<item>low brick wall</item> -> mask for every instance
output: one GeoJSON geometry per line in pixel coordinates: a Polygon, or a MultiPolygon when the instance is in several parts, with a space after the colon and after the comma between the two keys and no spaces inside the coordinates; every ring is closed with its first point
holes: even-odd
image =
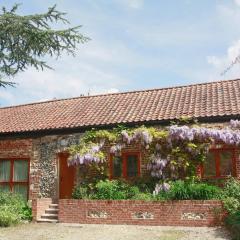
{"type": "Polygon", "coordinates": [[[35,221],[39,219],[40,219],[41,215],[45,213],[45,211],[49,206],[52,202],[52,199],[50,198],[40,198],[38,199],[33,199],[32,202],[32,211],[33,221],[35,221]]]}
{"type": "Polygon", "coordinates": [[[177,201],[171,201],[159,202],[155,201],[125,200],[85,200],[61,199],[59,202],[59,222],[66,223],[97,224],[121,224],[144,225],[157,225],[180,226],[215,226],[221,224],[223,216],[223,210],[222,203],[219,201],[177,201]]]}

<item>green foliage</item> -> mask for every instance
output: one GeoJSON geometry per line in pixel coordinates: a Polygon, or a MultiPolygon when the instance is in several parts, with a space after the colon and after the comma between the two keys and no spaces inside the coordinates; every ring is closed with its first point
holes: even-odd
{"type": "Polygon", "coordinates": [[[145,176],[143,177],[139,177],[135,179],[131,182],[131,184],[138,187],[140,191],[140,192],[145,193],[153,193],[154,190],[157,182],[158,182],[158,179],[150,177],[145,176]]]}
{"type": "Polygon", "coordinates": [[[240,240],[240,211],[238,211],[234,213],[227,216],[225,220],[226,225],[229,230],[230,230],[232,234],[233,240],[240,240]]]}
{"type": "Polygon", "coordinates": [[[240,210],[240,181],[236,179],[232,178],[225,182],[223,189],[223,193],[221,197],[223,201],[225,209],[231,214],[233,214],[240,210]]]}
{"type": "Polygon", "coordinates": [[[4,206],[0,206],[0,226],[3,227],[7,227],[11,225],[14,225],[20,222],[21,218],[20,214],[17,214],[11,206],[7,205],[2,205],[4,206]]]}
{"type": "Polygon", "coordinates": [[[185,182],[183,181],[180,180],[170,183],[170,190],[167,192],[160,192],[156,197],[157,199],[162,200],[201,200],[218,199],[221,192],[221,189],[216,186],[206,184],[208,183],[189,182],[185,182]]]}
{"type": "Polygon", "coordinates": [[[118,125],[118,126],[110,130],[98,130],[93,128],[92,130],[88,131],[86,131],[82,139],[81,139],[82,141],[87,143],[90,142],[98,142],[102,140],[105,140],[109,142],[110,143],[115,143],[119,140],[121,139],[120,135],[122,131],[124,131],[125,130],[130,132],[132,130],[122,125],[118,125]]]}
{"type": "Polygon", "coordinates": [[[38,69],[51,68],[45,61],[41,60],[47,56],[53,57],[54,56],[59,57],[64,52],[73,55],[78,43],[84,43],[90,39],[79,33],[79,29],[81,26],[72,27],[63,29],[53,29],[50,24],[55,22],[58,23],[69,24],[68,20],[65,17],[66,13],[60,12],[56,10],[56,6],[50,7],[46,13],[23,16],[16,13],[19,6],[17,3],[11,10],[7,10],[4,6],[0,15],[0,49],[1,47],[0,56],[0,87],[2,86],[13,85],[14,83],[5,81],[1,78],[8,76],[13,77],[19,72],[23,71],[28,67],[32,66],[38,69]]]}
{"type": "Polygon", "coordinates": [[[114,131],[102,130],[98,130],[100,131],[96,131],[95,134],[95,138],[98,139],[105,139],[110,142],[116,142],[118,137],[118,133],[113,130],[114,131]]]}
{"type": "Polygon", "coordinates": [[[26,205],[22,208],[21,213],[21,218],[22,220],[31,221],[32,219],[32,210],[29,206],[28,204],[24,204],[26,205]]]}
{"type": "Polygon", "coordinates": [[[112,130],[111,131],[107,130],[97,130],[93,129],[91,130],[86,132],[83,139],[82,140],[86,142],[95,142],[102,139],[106,140],[110,142],[115,142],[117,140],[117,136],[118,137],[116,132],[112,130]]]}
{"type": "Polygon", "coordinates": [[[231,197],[238,199],[240,202],[240,181],[234,178],[231,178],[225,182],[223,190],[224,190],[224,196],[231,197]]]}
{"type": "Polygon", "coordinates": [[[134,196],[139,193],[139,189],[135,186],[131,186],[126,183],[122,181],[115,180],[109,181],[111,180],[107,180],[103,181],[99,181],[96,185],[95,193],[91,196],[94,199],[108,199],[113,200],[126,199],[130,199],[134,196]]]}
{"type": "Polygon", "coordinates": [[[27,203],[23,200],[21,196],[15,194],[3,192],[0,192],[0,226],[4,226],[4,227],[19,223],[22,220],[30,220],[32,219],[31,208],[28,207],[27,203]]]}
{"type": "Polygon", "coordinates": [[[86,142],[82,140],[79,145],[74,145],[69,147],[68,150],[71,155],[79,154],[80,155],[85,155],[89,153],[91,153],[91,155],[98,158],[102,161],[104,161],[106,157],[104,152],[102,151],[97,152],[93,152],[92,149],[93,147],[97,146],[97,144],[92,142],[86,142]]]}
{"type": "Polygon", "coordinates": [[[141,192],[136,194],[130,199],[135,200],[139,200],[150,201],[154,199],[152,194],[150,193],[145,193],[147,192],[143,193],[145,192],[141,192]]]}
{"type": "Polygon", "coordinates": [[[225,221],[226,225],[232,234],[234,240],[240,240],[240,181],[236,179],[232,178],[231,178],[224,184],[222,197],[223,203],[225,208],[229,214],[226,218],[225,221]]]}
{"type": "Polygon", "coordinates": [[[195,141],[172,141],[170,145],[168,140],[169,132],[168,128],[161,128],[141,126],[140,127],[128,128],[124,126],[119,126],[109,130],[101,130],[93,129],[85,133],[81,139],[79,145],[69,147],[69,151],[72,157],[78,156],[83,157],[90,153],[92,159],[98,158],[101,162],[107,159],[105,146],[111,146],[111,149],[119,149],[119,151],[113,150],[113,154],[120,154],[122,150],[129,144],[141,144],[143,151],[146,151],[150,155],[156,158],[157,154],[164,158],[169,160],[164,171],[168,179],[196,179],[196,169],[199,164],[203,163],[206,157],[208,143],[204,143],[195,141]],[[93,147],[100,147],[98,151],[92,152],[93,147]],[[158,151],[156,147],[158,144],[158,151]]]}
{"type": "Polygon", "coordinates": [[[72,196],[75,199],[105,199],[109,200],[126,199],[145,200],[149,200],[153,199],[153,196],[151,192],[146,188],[147,189],[141,189],[140,191],[140,187],[145,188],[143,187],[148,185],[142,181],[138,183],[140,184],[135,185],[135,181],[134,183],[127,183],[126,181],[122,180],[113,180],[111,181],[107,179],[103,180],[100,180],[95,183],[83,183],[79,186],[76,186],[73,191],[72,196]]]}
{"type": "Polygon", "coordinates": [[[171,157],[171,166],[173,166],[175,170],[174,173],[174,179],[196,180],[197,176],[196,178],[197,167],[205,161],[207,153],[207,149],[208,143],[204,143],[196,142],[195,143],[186,141],[181,141],[183,142],[177,142],[173,144],[170,150],[167,154],[167,155],[171,157]]]}
{"type": "Polygon", "coordinates": [[[207,184],[208,183],[192,182],[185,182],[180,180],[172,182],[170,182],[170,190],[165,192],[161,191],[158,195],[154,196],[148,188],[144,189],[144,185],[145,186],[151,185],[148,183],[143,181],[128,183],[122,180],[111,180],[99,180],[95,185],[82,184],[81,186],[75,187],[72,197],[76,199],[98,199],[115,200],[124,199],[147,200],[202,200],[219,199],[219,196],[222,195],[222,191],[219,187],[207,184]]]}
{"type": "Polygon", "coordinates": [[[109,199],[113,200],[120,199],[128,199],[130,194],[132,196],[137,191],[136,189],[138,188],[130,189],[128,186],[125,182],[115,180],[111,181],[107,180],[105,181],[101,181],[96,184],[96,192],[92,197],[95,199],[109,199]]]}
{"type": "Polygon", "coordinates": [[[228,213],[233,214],[234,214],[238,211],[240,210],[240,203],[239,199],[237,199],[233,197],[227,197],[223,199],[223,202],[224,206],[228,213]]]}
{"type": "Polygon", "coordinates": [[[190,117],[185,116],[185,117],[183,116],[178,119],[174,121],[169,122],[172,124],[170,125],[181,125],[192,124],[192,123],[196,124],[198,121],[197,119],[190,117]]]}
{"type": "Polygon", "coordinates": [[[75,186],[73,190],[72,197],[74,199],[87,199],[88,197],[88,188],[83,186],[75,186]]]}
{"type": "Polygon", "coordinates": [[[156,141],[159,140],[165,139],[168,135],[168,131],[164,129],[160,129],[162,130],[152,127],[148,127],[150,128],[145,128],[145,131],[146,129],[149,133],[156,141]]]}

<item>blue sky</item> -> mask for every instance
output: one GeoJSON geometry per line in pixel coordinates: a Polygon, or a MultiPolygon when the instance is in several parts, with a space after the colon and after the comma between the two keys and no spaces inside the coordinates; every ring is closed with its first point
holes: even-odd
{"type": "MultiPolygon", "coordinates": [[[[79,46],[75,57],[63,55],[61,59],[50,59],[49,63],[55,70],[36,71],[30,68],[26,72],[18,74],[14,80],[19,84],[14,88],[0,89],[0,106],[6,106],[47,100],[59,98],[73,97],[88,93],[93,94],[156,88],[226,79],[238,78],[240,74],[240,65],[236,65],[233,69],[223,76],[219,75],[240,52],[240,0],[204,0],[198,1],[190,0],[108,0],[23,0],[18,13],[25,14],[44,12],[49,7],[56,3],[58,9],[68,13],[68,18],[73,25],[83,25],[81,32],[91,38],[90,42],[79,46]]],[[[1,0],[1,6],[11,7],[17,0],[1,0]]]]}

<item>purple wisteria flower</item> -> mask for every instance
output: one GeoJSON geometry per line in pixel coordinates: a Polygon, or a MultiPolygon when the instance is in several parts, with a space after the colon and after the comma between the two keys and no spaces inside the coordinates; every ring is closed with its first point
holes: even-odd
{"type": "Polygon", "coordinates": [[[96,154],[100,152],[102,147],[103,147],[103,144],[99,144],[98,146],[97,144],[92,146],[91,145],[90,151],[82,155],[78,153],[73,156],[68,162],[68,164],[69,166],[74,165],[82,165],[87,164],[85,165],[92,163],[97,163],[102,162],[102,159],[96,154]]]}
{"type": "Polygon", "coordinates": [[[130,144],[132,141],[132,137],[128,135],[130,134],[126,133],[128,132],[124,130],[124,131],[121,132],[122,138],[123,138],[123,142],[128,143],[126,144],[130,144]]]}
{"type": "Polygon", "coordinates": [[[158,195],[161,191],[166,192],[168,192],[170,189],[171,188],[170,184],[166,183],[161,183],[163,184],[156,184],[155,189],[153,192],[154,197],[155,196],[158,195]]]}
{"type": "Polygon", "coordinates": [[[147,165],[147,170],[151,172],[151,176],[154,177],[159,178],[163,178],[163,171],[164,169],[167,165],[169,161],[169,159],[167,158],[163,158],[159,155],[161,154],[153,154],[150,158],[150,160],[148,164],[147,165]]]}
{"type": "Polygon", "coordinates": [[[223,129],[219,129],[201,128],[191,128],[187,126],[178,126],[174,125],[170,127],[169,128],[169,137],[171,141],[175,140],[186,141],[194,141],[192,140],[207,141],[212,140],[216,142],[221,142],[228,145],[239,145],[240,143],[240,131],[238,130],[234,130],[236,131],[227,128],[223,129]]]}
{"type": "Polygon", "coordinates": [[[118,144],[111,146],[110,151],[111,154],[116,154],[114,155],[121,153],[121,151],[125,146],[125,144],[118,144]]]}
{"type": "Polygon", "coordinates": [[[132,141],[139,142],[144,146],[145,146],[147,149],[149,145],[152,141],[153,140],[151,135],[150,135],[148,131],[142,130],[140,129],[136,131],[135,132],[132,137],[132,141]]]}
{"type": "Polygon", "coordinates": [[[240,127],[240,121],[238,120],[230,120],[230,125],[232,128],[236,128],[240,127]]]}

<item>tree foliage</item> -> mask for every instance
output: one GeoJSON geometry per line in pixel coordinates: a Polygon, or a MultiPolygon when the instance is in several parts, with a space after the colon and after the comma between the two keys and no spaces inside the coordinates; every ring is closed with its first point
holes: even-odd
{"type": "Polygon", "coordinates": [[[14,77],[17,73],[25,70],[29,67],[32,66],[39,70],[43,70],[45,68],[52,68],[42,59],[47,56],[54,57],[59,57],[63,52],[74,55],[74,53],[78,44],[87,42],[90,39],[79,32],[80,26],[54,30],[51,26],[52,23],[70,24],[68,20],[65,17],[66,13],[58,11],[55,5],[49,8],[47,12],[42,14],[27,15],[23,16],[16,13],[20,4],[15,4],[11,10],[7,10],[4,6],[0,15],[0,87],[5,87],[8,85],[14,85],[14,83],[9,81],[3,80],[7,77],[14,77]]]}

